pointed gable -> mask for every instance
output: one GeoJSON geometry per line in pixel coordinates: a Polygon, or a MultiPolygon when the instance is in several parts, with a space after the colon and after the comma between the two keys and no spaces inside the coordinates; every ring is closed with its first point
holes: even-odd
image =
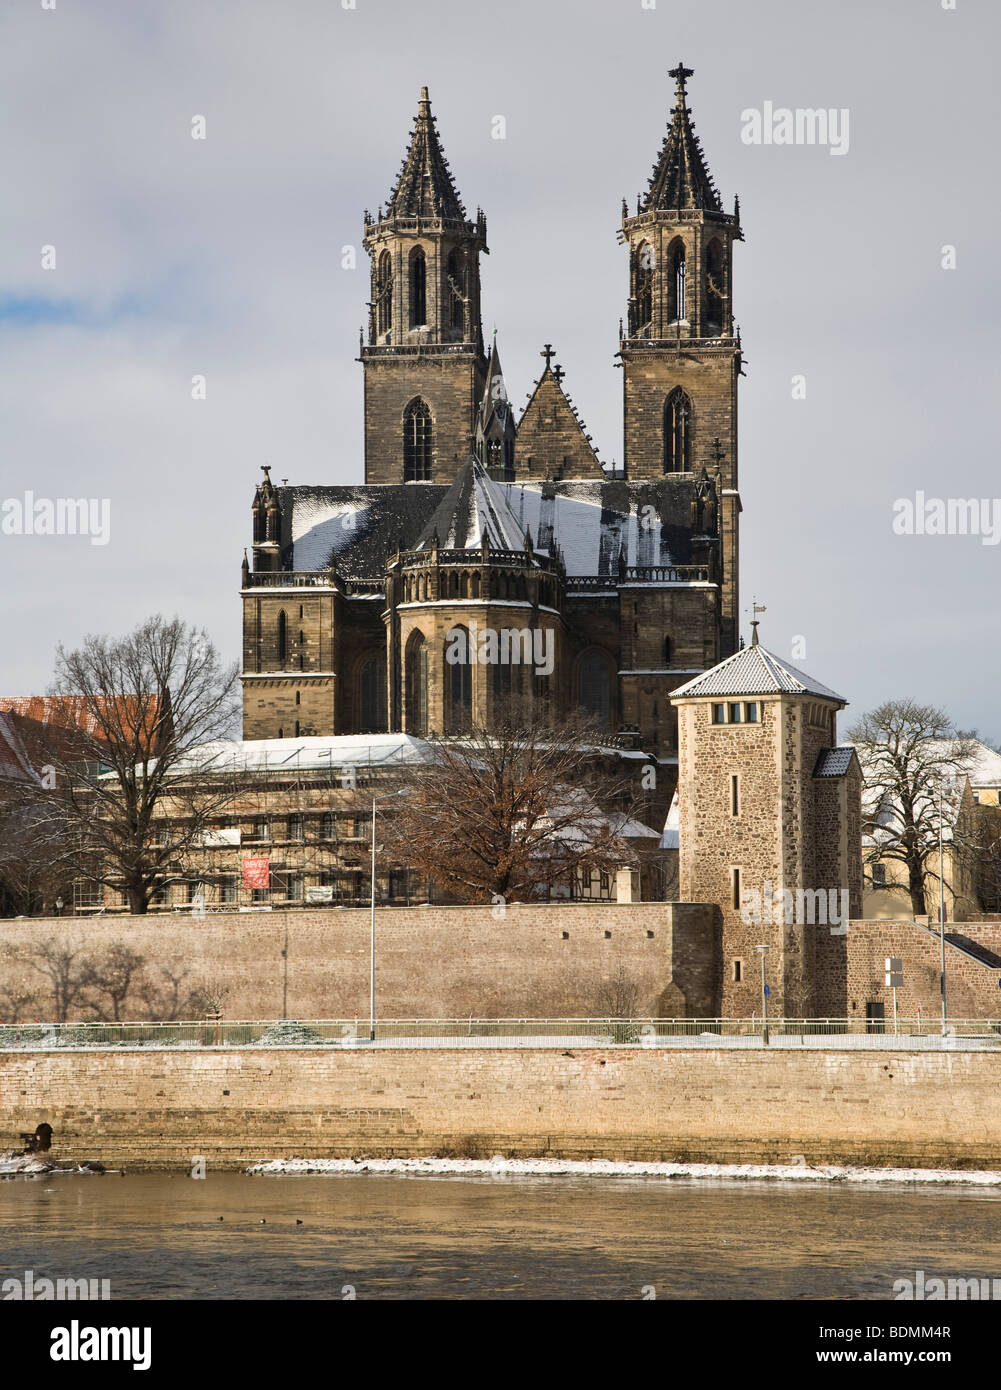
{"type": "Polygon", "coordinates": [[[425,86],[421,92],[415,124],[409,148],[395,186],[390,196],[386,211],[386,218],[398,217],[420,219],[425,221],[448,220],[465,221],[465,211],[439,140],[427,90],[425,86]]]}
{"type": "Polygon", "coordinates": [[[641,206],[643,212],[657,210],[705,209],[722,213],[722,204],[710,173],[688,109],[685,84],[692,71],[680,64],[669,74],[676,79],[676,103],[672,118],[641,206]]]}
{"type": "Polygon", "coordinates": [[[533,478],[563,479],[604,478],[604,472],[584,428],[561,384],[563,372],[559,367],[554,371],[550,364],[551,350],[548,344],[542,355],[546,358],[546,365],[522,416],[517,433],[517,472],[533,478]]]}

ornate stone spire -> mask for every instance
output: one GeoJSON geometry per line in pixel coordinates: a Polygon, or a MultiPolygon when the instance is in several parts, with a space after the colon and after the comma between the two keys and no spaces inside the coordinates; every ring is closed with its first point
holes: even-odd
{"type": "Polygon", "coordinates": [[[427,87],[422,87],[409,149],[385,211],[386,218],[400,217],[427,220],[465,220],[465,210],[455,187],[450,169],[440,144],[427,87]]]}
{"type": "Polygon", "coordinates": [[[694,72],[680,63],[668,74],[676,80],[675,109],[645,196],[641,201],[640,210],[646,212],[656,209],[671,210],[699,208],[722,212],[722,203],[706,164],[700,141],[696,135],[687,104],[686,81],[694,72]]]}

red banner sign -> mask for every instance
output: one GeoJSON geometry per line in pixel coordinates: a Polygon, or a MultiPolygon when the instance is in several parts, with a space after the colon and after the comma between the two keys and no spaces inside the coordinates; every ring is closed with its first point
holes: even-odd
{"type": "Polygon", "coordinates": [[[268,856],[243,858],[243,879],[244,887],[248,889],[269,889],[269,860],[268,856]]]}

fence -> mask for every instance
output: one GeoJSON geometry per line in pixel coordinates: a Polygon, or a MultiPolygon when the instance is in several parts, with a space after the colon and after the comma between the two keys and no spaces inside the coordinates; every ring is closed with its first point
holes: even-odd
{"type": "Polygon", "coordinates": [[[937,1047],[973,1050],[1001,1047],[1001,1020],[952,1019],[943,1035],[940,1019],[900,1019],[896,1021],[845,1019],[660,1019],[650,1018],[470,1019],[377,1019],[373,1039],[368,1019],[332,1020],[204,1020],[176,1022],[17,1023],[0,1025],[0,1050],[37,1050],[139,1047],[158,1049],[216,1047],[289,1047],[394,1048],[471,1047],[548,1048],[566,1047],[637,1048],[706,1047],[713,1048],[794,1047],[916,1050],[937,1047]]]}

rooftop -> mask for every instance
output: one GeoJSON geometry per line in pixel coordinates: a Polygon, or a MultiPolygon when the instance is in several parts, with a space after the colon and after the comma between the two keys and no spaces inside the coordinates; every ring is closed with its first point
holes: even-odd
{"type": "Polygon", "coordinates": [[[672,699],[702,696],[721,697],[769,694],[813,695],[845,705],[844,698],[754,642],[672,692],[672,699]]]}

